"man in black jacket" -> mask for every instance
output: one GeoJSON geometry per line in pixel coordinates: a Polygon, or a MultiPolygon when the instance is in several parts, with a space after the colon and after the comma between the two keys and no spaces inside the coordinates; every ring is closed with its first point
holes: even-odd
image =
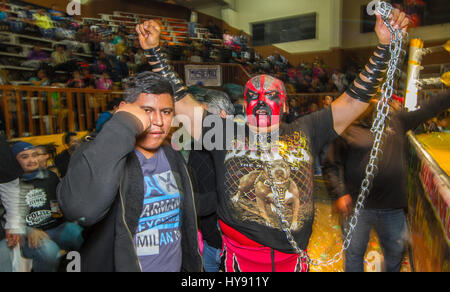
{"type": "Polygon", "coordinates": [[[191,182],[182,156],[165,143],[174,115],[173,89],[165,79],[152,72],[143,72],[133,78],[126,93],[125,102],[121,103],[119,109],[94,140],[84,144],[73,154],[67,174],[58,188],[58,199],[62,210],[67,218],[78,221],[81,225],[89,228],[86,240],[81,252],[81,271],[116,271],[121,272],[146,271],[180,271],[199,272],[203,268],[198,246],[196,213],[191,182]]]}
{"type": "Polygon", "coordinates": [[[62,178],[66,175],[68,166],[71,158],[72,153],[74,152],[79,145],[81,141],[77,138],[77,134],[74,132],[69,132],[64,134],[63,138],[63,142],[64,146],[66,149],[55,157],[54,161],[60,177],[62,178]]]}
{"type": "MultiPolygon", "coordinates": [[[[217,204],[218,204],[216,174],[213,157],[209,151],[201,150],[190,150],[189,155],[188,166],[191,171],[191,175],[196,183],[199,202],[198,209],[199,223],[204,245],[203,250],[203,259],[205,272],[219,272],[221,262],[220,257],[222,249],[222,240],[220,231],[218,227],[217,204]]],[[[226,94],[218,91],[208,90],[202,104],[209,112],[217,114],[224,118],[227,116],[234,116],[234,107],[226,94]]]]}
{"type": "MultiPolygon", "coordinates": [[[[364,209],[361,210],[357,225],[350,245],[346,253],[345,268],[346,272],[364,272],[363,262],[372,227],[376,230],[382,247],[386,266],[386,271],[395,272],[400,270],[407,237],[407,228],[405,214],[408,205],[407,200],[407,145],[406,132],[415,129],[422,123],[450,107],[449,90],[443,94],[431,97],[429,101],[422,104],[420,110],[414,112],[394,111],[388,123],[387,132],[383,145],[383,154],[378,165],[378,171],[373,181],[371,190],[367,197],[364,209]]],[[[373,104],[369,111],[347,129],[345,133],[331,145],[324,163],[323,171],[331,195],[337,197],[336,206],[339,211],[348,216],[351,212],[353,204],[357,199],[373,143],[373,136],[370,131],[375,104],[373,104]]]]}

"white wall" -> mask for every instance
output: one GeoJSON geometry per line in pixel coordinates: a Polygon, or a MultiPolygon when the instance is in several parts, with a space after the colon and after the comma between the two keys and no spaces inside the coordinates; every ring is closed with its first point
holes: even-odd
{"type": "MultiPolygon", "coordinates": [[[[226,8],[222,9],[221,18],[231,26],[245,31],[246,33],[251,34],[251,24],[258,22],[289,17],[294,16],[311,13],[317,13],[317,38],[313,40],[308,40],[279,44],[274,45],[291,53],[301,53],[319,51],[326,51],[332,48],[340,46],[341,26],[339,19],[341,14],[342,0],[235,0],[234,5],[235,9],[226,8]]],[[[200,12],[214,16],[210,8],[206,10],[199,9],[200,12]]]]}
{"type": "MultiPolygon", "coordinates": [[[[276,46],[292,54],[324,51],[328,51],[333,48],[352,49],[377,46],[378,40],[375,33],[367,33],[363,34],[360,32],[361,20],[361,6],[368,4],[371,0],[226,0],[233,3],[234,9],[227,8],[223,9],[219,7],[214,8],[210,7],[199,11],[222,19],[231,26],[251,34],[251,24],[255,22],[265,21],[316,12],[318,17],[317,30],[318,28],[317,39],[278,44],[276,46]]],[[[420,38],[425,41],[429,41],[450,39],[450,21],[446,24],[415,28],[409,30],[410,38],[420,38]]]]}
{"type": "MultiPolygon", "coordinates": [[[[344,0],[343,6],[344,8],[342,14],[342,28],[343,32],[342,39],[342,48],[347,49],[369,47],[377,45],[378,41],[375,33],[367,33],[363,34],[360,32],[361,10],[361,6],[371,2],[368,0],[344,0]]],[[[430,41],[448,39],[450,38],[450,23],[437,25],[409,29],[410,39],[419,38],[425,41],[430,41]]]]}
{"type": "Polygon", "coordinates": [[[222,7],[218,5],[214,5],[216,6],[212,6],[197,8],[194,9],[202,13],[219,19],[223,19],[222,14],[222,7]]]}

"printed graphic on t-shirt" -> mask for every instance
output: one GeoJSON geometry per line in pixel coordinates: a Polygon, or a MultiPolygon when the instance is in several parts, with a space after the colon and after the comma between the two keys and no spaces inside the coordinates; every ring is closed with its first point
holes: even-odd
{"type": "Polygon", "coordinates": [[[163,173],[144,177],[146,193],[144,199],[144,208],[139,223],[137,233],[135,240],[138,256],[143,257],[159,255],[164,250],[166,251],[178,246],[181,237],[179,232],[180,224],[180,194],[171,170],[163,173]]]}
{"type": "Polygon", "coordinates": [[[42,207],[46,204],[47,200],[47,199],[46,195],[44,191],[40,189],[34,189],[27,193],[25,198],[27,205],[31,208],[38,208],[42,207]]]}
{"type": "Polygon", "coordinates": [[[30,210],[30,212],[25,219],[28,226],[32,227],[41,225],[45,223],[52,218],[52,214],[51,210],[47,210],[44,208],[47,202],[47,195],[44,190],[40,189],[34,189],[30,191],[25,195],[25,201],[27,205],[30,210]]]}
{"type": "Polygon", "coordinates": [[[255,147],[247,147],[248,150],[237,150],[229,151],[225,159],[226,173],[225,187],[228,200],[232,203],[234,219],[238,222],[249,221],[281,230],[280,218],[277,212],[280,211],[292,231],[297,232],[303,228],[307,222],[311,222],[314,214],[312,195],[313,191],[312,168],[313,159],[309,147],[309,141],[301,131],[289,135],[281,136],[279,140],[268,147],[259,147],[260,150],[254,151],[255,147]],[[281,206],[281,211],[276,206],[276,195],[281,206]]]}

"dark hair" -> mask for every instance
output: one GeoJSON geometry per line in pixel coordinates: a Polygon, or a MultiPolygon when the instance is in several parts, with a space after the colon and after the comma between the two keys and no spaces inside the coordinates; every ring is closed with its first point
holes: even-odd
{"type": "Polygon", "coordinates": [[[224,92],[216,90],[206,90],[206,94],[204,103],[208,105],[208,111],[209,111],[215,114],[219,114],[222,110],[226,112],[227,115],[234,115],[235,109],[227,94],[224,92]]]}
{"type": "Polygon", "coordinates": [[[40,145],[36,146],[36,149],[42,149],[45,153],[46,154],[50,155],[51,158],[54,158],[56,154],[56,147],[54,143],[50,143],[52,144],[48,144],[40,145]]]}
{"type": "Polygon", "coordinates": [[[119,106],[122,101],[122,99],[120,98],[114,98],[114,99],[108,102],[107,105],[107,110],[113,110],[115,106],[116,107],[119,106]]]}
{"type": "Polygon", "coordinates": [[[46,76],[47,78],[48,75],[46,70],[44,69],[40,69],[37,71],[37,75],[39,72],[43,72],[46,76]]]}
{"type": "Polygon", "coordinates": [[[66,132],[63,137],[63,143],[66,145],[68,145],[70,141],[70,138],[74,136],[76,136],[78,135],[74,132],[66,132]]]}
{"type": "Polygon", "coordinates": [[[170,94],[173,98],[174,92],[171,83],[159,74],[150,71],[146,71],[136,75],[130,79],[128,83],[128,87],[125,92],[125,97],[124,101],[128,103],[134,103],[139,97],[142,93],[159,95],[160,94],[170,94]]]}

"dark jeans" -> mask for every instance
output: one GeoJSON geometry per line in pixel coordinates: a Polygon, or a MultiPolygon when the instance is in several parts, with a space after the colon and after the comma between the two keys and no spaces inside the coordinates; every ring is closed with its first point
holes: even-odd
{"type": "Polygon", "coordinates": [[[374,227],[379,239],[383,252],[386,272],[399,272],[401,267],[402,262],[408,236],[408,231],[405,214],[403,209],[362,209],[355,229],[351,243],[346,252],[345,261],[345,272],[364,272],[364,257],[370,237],[371,228],[374,227]]]}
{"type": "Polygon", "coordinates": [[[6,240],[2,240],[1,242],[0,240],[0,273],[3,273],[12,272],[12,265],[11,252],[6,240]]]}
{"type": "Polygon", "coordinates": [[[217,249],[213,247],[208,245],[208,244],[205,239],[204,242],[203,257],[205,272],[219,272],[220,265],[221,261],[221,249],[217,249]]]}
{"type": "Polygon", "coordinates": [[[45,231],[49,238],[44,240],[43,244],[38,248],[34,249],[29,247],[27,240],[22,248],[22,253],[25,258],[33,259],[33,270],[36,272],[57,272],[60,260],[60,250],[72,251],[76,251],[80,249],[83,243],[82,233],[83,229],[78,225],[71,223],[64,223],[55,228],[51,229],[45,231]]]}

